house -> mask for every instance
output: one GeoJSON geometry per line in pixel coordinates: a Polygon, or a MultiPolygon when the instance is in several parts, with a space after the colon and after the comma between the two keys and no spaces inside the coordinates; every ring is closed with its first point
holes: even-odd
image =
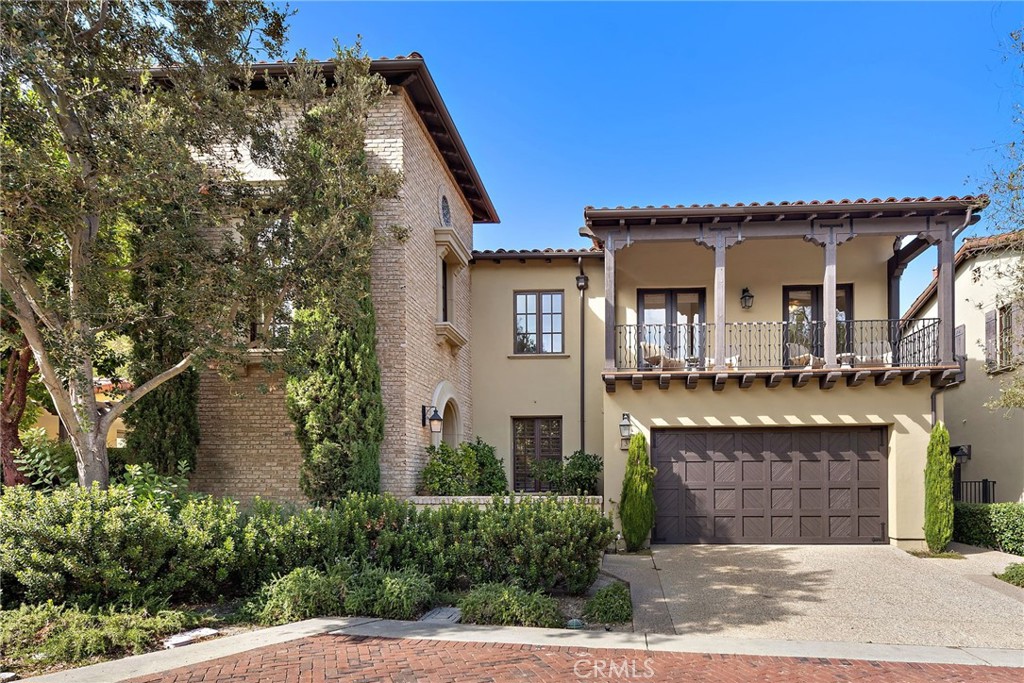
{"type": "MultiPolygon", "coordinates": [[[[1024,355],[1024,301],[1019,300],[1020,292],[1013,284],[1024,272],[1024,234],[1020,231],[979,238],[966,239],[955,255],[955,324],[963,329],[966,363],[964,380],[943,393],[946,421],[953,446],[969,446],[971,450],[959,449],[955,497],[974,502],[1024,501],[1024,410],[989,409],[986,404],[998,396],[1002,383],[1021,374],[1020,362],[1024,355]]],[[[905,313],[907,318],[917,320],[934,316],[936,309],[936,283],[933,279],[905,313]]]]}
{"type": "MultiPolygon", "coordinates": [[[[113,400],[118,400],[117,394],[132,388],[128,382],[120,382],[117,387],[110,378],[97,378],[94,384],[94,390],[100,414],[106,413],[109,409],[113,400]]],[[[39,413],[34,425],[35,428],[42,428],[50,439],[62,438],[63,426],[59,417],[44,408],[39,413]]],[[[106,443],[108,447],[124,447],[127,433],[127,427],[122,419],[118,418],[113,424],[107,436],[106,443]]]]}
{"type": "Polygon", "coordinates": [[[942,406],[934,391],[957,378],[950,318],[936,315],[910,331],[899,322],[899,277],[908,263],[934,244],[939,255],[939,309],[953,305],[953,238],[976,220],[984,201],[953,197],[709,206],[586,208],[583,231],[595,248],[577,251],[475,252],[472,268],[475,432],[498,447],[517,488],[531,486],[527,461],[571,452],[578,447],[603,454],[605,505],[613,508],[626,467],[622,430],[646,434],[656,475],[654,542],[833,543],[891,542],[913,547],[923,539],[923,472],[930,429],[942,406]]]}
{"type": "MultiPolygon", "coordinates": [[[[604,456],[604,507],[611,513],[621,489],[629,433],[646,433],[657,474],[655,542],[846,543],[922,544],[924,459],[931,426],[942,414],[941,388],[958,378],[952,324],[954,238],[977,219],[985,201],[964,197],[585,209],[584,248],[569,250],[473,251],[473,224],[498,222],[497,215],[422,57],[374,60],[393,93],[371,117],[365,145],[373,162],[401,170],[406,181],[399,197],[387,205],[378,220],[408,227],[408,240],[378,247],[371,266],[387,427],[380,460],[383,490],[404,498],[415,494],[429,444],[481,438],[495,446],[515,490],[536,490],[529,462],[584,450],[604,456]],[[933,246],[939,255],[938,312],[910,329],[900,321],[899,280],[906,264],[933,246]],[[429,418],[442,417],[438,434],[429,418]]],[[[215,494],[301,501],[298,477],[301,458],[284,405],[282,378],[253,363],[232,383],[206,372],[200,389],[201,440],[193,487],[215,494]]]]}

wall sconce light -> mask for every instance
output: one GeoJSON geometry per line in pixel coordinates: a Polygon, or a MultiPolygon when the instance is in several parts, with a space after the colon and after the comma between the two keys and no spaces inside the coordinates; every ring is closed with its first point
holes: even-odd
{"type": "Polygon", "coordinates": [[[421,405],[422,426],[426,427],[429,423],[431,433],[439,435],[442,431],[443,419],[435,406],[431,406],[421,405]],[[428,417],[428,410],[430,413],[428,417]]]}
{"type": "Polygon", "coordinates": [[[630,438],[632,434],[632,426],[629,413],[622,413],[622,419],[619,424],[620,440],[620,449],[624,450],[628,449],[630,438]]]}
{"type": "Polygon", "coordinates": [[[589,283],[589,278],[585,273],[581,273],[575,277],[577,289],[581,292],[588,289],[589,283]]]}
{"type": "Polygon", "coordinates": [[[754,295],[750,292],[749,288],[744,287],[741,294],[740,299],[741,305],[744,310],[748,310],[752,307],[754,300],[754,295]]]}
{"type": "Polygon", "coordinates": [[[952,446],[950,448],[950,454],[955,460],[957,464],[962,464],[971,459],[972,453],[972,448],[970,444],[966,445],[952,446]]]}

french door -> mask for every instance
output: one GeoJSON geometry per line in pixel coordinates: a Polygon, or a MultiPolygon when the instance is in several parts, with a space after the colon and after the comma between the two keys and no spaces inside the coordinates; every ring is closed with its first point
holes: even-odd
{"type": "MultiPolygon", "coordinates": [[[[820,358],[824,356],[824,304],[823,287],[819,285],[792,285],[783,287],[783,320],[785,321],[784,350],[785,365],[790,365],[790,356],[807,353],[820,358]]],[[[853,319],[853,284],[839,284],[836,289],[837,353],[850,352],[851,340],[846,332],[848,327],[842,323],[853,319]]]]}
{"type": "MultiPolygon", "coordinates": [[[[638,316],[640,324],[637,337],[640,344],[657,350],[662,357],[682,360],[702,356],[706,336],[703,324],[705,320],[705,290],[701,288],[680,289],[638,290],[638,316]]],[[[645,354],[642,347],[640,354],[642,360],[645,354]]]]}

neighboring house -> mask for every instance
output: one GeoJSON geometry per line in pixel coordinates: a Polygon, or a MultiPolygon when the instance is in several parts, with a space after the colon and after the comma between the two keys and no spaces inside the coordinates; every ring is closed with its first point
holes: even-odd
{"type": "MultiPolygon", "coordinates": [[[[95,381],[95,393],[99,410],[102,414],[109,410],[112,400],[117,400],[117,397],[111,395],[115,388],[113,383],[110,379],[100,378],[95,381]]],[[[44,429],[50,439],[59,439],[62,435],[62,426],[59,417],[43,409],[36,420],[35,427],[44,429]]],[[[123,420],[119,418],[113,424],[107,436],[107,447],[124,447],[125,443],[127,428],[123,420]]],[[[131,388],[129,384],[124,383],[119,388],[123,391],[131,388]]]]}
{"type": "MultiPolygon", "coordinates": [[[[970,458],[959,456],[956,497],[970,501],[1024,501],[1024,409],[991,409],[985,405],[998,396],[1001,384],[1024,371],[1018,366],[1024,356],[1024,301],[1019,300],[1020,291],[1011,283],[1020,276],[1024,254],[1024,233],[1017,232],[981,238],[966,239],[955,256],[956,288],[955,322],[963,328],[966,368],[964,381],[943,393],[944,415],[953,446],[971,446],[970,458]]],[[[937,308],[934,279],[908,309],[905,317],[916,319],[933,317],[937,308]]]]}
{"type": "MultiPolygon", "coordinates": [[[[647,434],[655,468],[656,542],[885,543],[919,546],[922,541],[925,453],[934,415],[933,390],[954,381],[960,372],[953,354],[953,239],[976,219],[984,202],[965,197],[601,209],[584,210],[588,249],[473,252],[473,224],[499,220],[422,58],[414,56],[372,62],[394,92],[371,117],[365,145],[373,161],[403,172],[405,186],[377,220],[409,228],[409,240],[378,247],[371,266],[387,427],[381,455],[382,489],[401,497],[416,493],[428,445],[480,437],[495,446],[515,490],[537,490],[529,463],[582,449],[604,456],[604,509],[612,513],[621,489],[626,456],[620,430],[647,434]],[[940,255],[939,313],[909,330],[899,321],[899,277],[908,262],[935,244],[940,255]],[[443,419],[441,433],[433,434],[427,418],[435,408],[443,419]]],[[[214,494],[302,501],[298,480],[301,457],[284,404],[282,378],[253,363],[232,383],[204,373],[200,399],[201,442],[193,486],[214,494]]]]}

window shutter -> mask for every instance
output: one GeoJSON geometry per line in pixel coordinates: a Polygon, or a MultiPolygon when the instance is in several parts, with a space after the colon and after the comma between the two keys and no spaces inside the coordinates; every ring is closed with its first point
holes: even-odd
{"type": "Polygon", "coordinates": [[[1024,360],[1024,299],[1020,299],[1012,303],[1012,333],[1013,337],[1012,348],[1012,363],[1019,366],[1024,360]]]}
{"type": "Polygon", "coordinates": [[[997,322],[998,311],[994,309],[985,313],[985,358],[986,368],[991,371],[996,368],[997,364],[998,337],[997,322]]]}

